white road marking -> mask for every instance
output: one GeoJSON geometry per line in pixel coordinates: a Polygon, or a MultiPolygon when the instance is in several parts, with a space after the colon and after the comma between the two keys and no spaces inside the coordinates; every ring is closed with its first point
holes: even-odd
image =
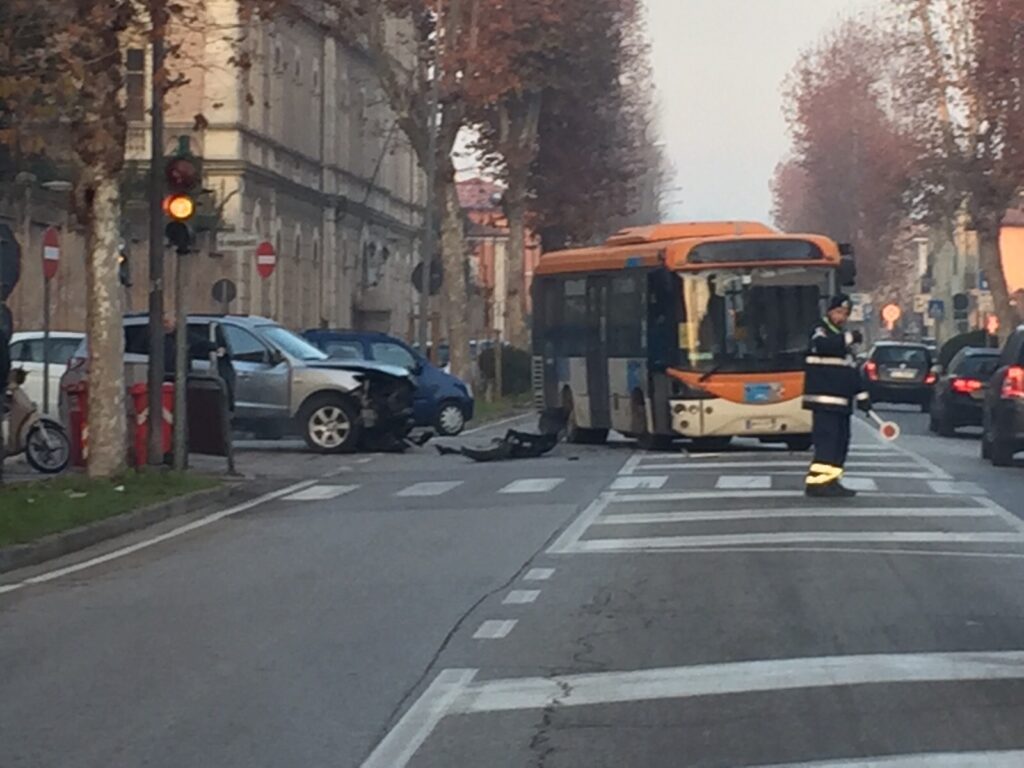
{"type": "Polygon", "coordinates": [[[509,634],[518,622],[518,620],[487,620],[482,623],[473,636],[474,639],[503,639],[509,634]]]}
{"type": "Polygon", "coordinates": [[[878,491],[878,486],[876,481],[871,477],[865,477],[851,476],[842,478],[842,484],[848,488],[859,492],[878,491]]]}
{"type": "Polygon", "coordinates": [[[769,660],[618,672],[605,672],[545,678],[518,678],[471,683],[463,688],[449,709],[449,714],[467,714],[520,710],[540,710],[556,704],[562,707],[582,706],[788,690],[845,686],[1024,679],[1024,651],[950,653],[888,654],[769,660]]]}
{"type": "Polygon", "coordinates": [[[330,500],[352,492],[358,488],[358,485],[314,485],[303,490],[284,497],[282,501],[319,501],[330,500]]]}
{"type": "Polygon", "coordinates": [[[869,430],[871,434],[882,446],[887,447],[915,460],[921,466],[929,470],[936,479],[949,480],[953,480],[952,476],[936,464],[923,456],[897,443],[889,443],[884,440],[878,430],[871,428],[869,430]]]}
{"type": "Polygon", "coordinates": [[[551,578],[555,572],[555,568],[533,568],[527,572],[523,578],[524,581],[545,581],[551,578]]]}
{"type": "Polygon", "coordinates": [[[772,487],[772,480],[771,476],[765,475],[721,475],[716,482],[716,488],[727,490],[752,489],[767,490],[772,487]]]}
{"type": "MultiPolygon", "coordinates": [[[[805,493],[801,490],[785,491],[744,490],[739,491],[705,491],[638,494],[616,494],[610,499],[611,503],[673,502],[678,501],[748,498],[764,499],[771,498],[791,498],[804,497],[805,493]]],[[[913,499],[934,500],[934,494],[914,493],[871,493],[864,496],[884,498],[888,500],[897,499],[913,499]]]]}
{"type": "Polygon", "coordinates": [[[575,519],[548,549],[548,553],[564,553],[573,551],[573,547],[592,524],[616,498],[614,493],[603,493],[586,507],[582,513],[575,519]]]}
{"type": "Polygon", "coordinates": [[[987,496],[972,496],[972,500],[984,507],[989,509],[1003,520],[1007,525],[1024,534],[1024,520],[1015,515],[987,496]]]}
{"type": "Polygon", "coordinates": [[[1024,544],[1024,535],[1017,533],[959,533],[924,531],[918,532],[901,531],[897,532],[844,532],[822,531],[818,532],[792,532],[741,534],[652,537],[584,540],[576,542],[569,551],[574,552],[621,552],[718,547],[795,544],[808,543],[873,543],[877,544],[918,543],[950,544],[955,543],[983,544],[1024,544]]]}
{"type": "Polygon", "coordinates": [[[654,490],[659,490],[666,484],[669,478],[664,475],[658,476],[652,475],[650,476],[622,476],[615,479],[610,487],[611,490],[619,491],[624,490],[639,490],[643,489],[654,490]]]}
{"type": "MultiPolygon", "coordinates": [[[[749,469],[752,462],[709,462],[689,464],[685,463],[672,464],[647,465],[641,468],[645,471],[665,471],[669,470],[702,472],[707,470],[742,469],[749,469]]],[[[908,462],[889,462],[851,461],[846,464],[846,469],[892,469],[903,468],[921,470],[920,465],[908,462]]],[[[811,462],[809,458],[807,461],[782,461],[762,460],[755,463],[767,469],[782,468],[807,468],[811,462]]],[[[931,472],[925,473],[927,477],[935,477],[931,472]]]]}
{"type": "MultiPolygon", "coordinates": [[[[982,552],[965,550],[917,549],[858,547],[830,547],[792,546],[764,547],[746,546],[748,547],[717,547],[693,549],[665,549],[658,552],[669,553],[685,551],[688,556],[731,554],[741,553],[746,554],[826,554],[830,556],[837,554],[880,556],[888,558],[894,556],[916,556],[932,558],[956,558],[1024,561],[1024,553],[1002,552],[982,552]]],[[[610,551],[606,554],[616,554],[610,551]]]]}
{"type": "Polygon", "coordinates": [[[498,492],[502,494],[518,494],[541,493],[549,492],[553,490],[564,482],[564,478],[534,478],[532,479],[522,479],[511,482],[498,492]]]}
{"type": "Polygon", "coordinates": [[[633,474],[640,465],[645,456],[640,453],[633,453],[627,460],[623,466],[619,471],[619,476],[627,476],[633,474]]]}
{"type": "Polygon", "coordinates": [[[399,497],[434,497],[442,495],[462,485],[464,481],[439,481],[435,482],[423,482],[417,483],[398,491],[395,495],[399,497]]]}
{"type": "Polygon", "coordinates": [[[619,514],[602,516],[594,522],[599,525],[660,524],[664,523],[772,519],[826,518],[831,519],[856,518],[973,518],[998,517],[993,511],[985,508],[964,507],[912,508],[852,508],[832,507],[808,509],[765,509],[619,514]]]}
{"type": "Polygon", "coordinates": [[[204,517],[173,529],[165,533],[113,551],[104,555],[28,578],[18,583],[2,585],[3,592],[11,592],[24,586],[49,582],[70,574],[91,568],[129,555],[210,525],[216,522],[241,513],[268,502],[279,499],[313,485],[315,481],[307,480],[277,491],[265,494],[249,501],[204,517]]]}
{"type": "Polygon", "coordinates": [[[962,752],[940,753],[922,753],[906,755],[894,755],[833,761],[779,764],[761,768],[1020,768],[1024,763],[1024,750],[1008,751],[962,752]]]}
{"type": "Polygon", "coordinates": [[[511,590],[503,601],[503,605],[521,605],[534,603],[541,594],[541,590],[511,590]]]}
{"type": "Polygon", "coordinates": [[[956,481],[934,480],[927,483],[936,494],[958,494],[976,496],[982,496],[987,495],[987,491],[977,483],[966,481],[956,481]]]}
{"type": "Polygon", "coordinates": [[[395,726],[362,764],[362,768],[404,768],[446,714],[450,706],[474,677],[477,669],[449,669],[441,672],[395,726]]]}

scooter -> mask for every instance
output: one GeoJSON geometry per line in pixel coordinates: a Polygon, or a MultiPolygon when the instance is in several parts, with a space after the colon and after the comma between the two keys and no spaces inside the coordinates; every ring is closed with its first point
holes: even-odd
{"type": "Polygon", "coordinates": [[[59,422],[42,415],[39,408],[21,388],[29,374],[26,370],[19,368],[11,371],[9,381],[3,395],[5,411],[0,419],[0,439],[4,440],[5,457],[24,453],[30,466],[41,474],[56,474],[61,472],[68,466],[71,455],[71,447],[67,432],[59,422]]]}

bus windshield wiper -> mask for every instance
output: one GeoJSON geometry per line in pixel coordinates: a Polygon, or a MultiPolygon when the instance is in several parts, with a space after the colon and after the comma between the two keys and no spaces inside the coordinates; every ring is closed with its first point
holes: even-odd
{"type": "Polygon", "coordinates": [[[704,383],[713,376],[720,372],[725,365],[724,362],[715,365],[708,371],[700,377],[699,382],[704,383]]]}

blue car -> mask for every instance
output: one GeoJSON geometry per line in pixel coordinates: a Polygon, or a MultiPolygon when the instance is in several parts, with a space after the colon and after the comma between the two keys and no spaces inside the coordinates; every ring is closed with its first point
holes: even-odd
{"type": "Polygon", "coordinates": [[[316,329],[305,331],[302,336],[333,359],[370,360],[406,368],[416,375],[416,387],[413,407],[416,426],[434,427],[441,435],[450,436],[457,435],[463,431],[467,422],[473,418],[474,402],[472,393],[465,383],[429,362],[405,342],[382,333],[357,331],[316,329]]]}

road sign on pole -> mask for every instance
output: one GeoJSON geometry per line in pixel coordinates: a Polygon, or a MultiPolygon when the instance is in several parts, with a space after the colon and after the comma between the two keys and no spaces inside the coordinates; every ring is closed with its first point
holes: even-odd
{"type": "Polygon", "coordinates": [[[268,241],[263,241],[257,246],[256,255],[257,271],[261,278],[268,279],[273,273],[275,269],[277,260],[277,254],[272,244],[268,241]]]}
{"type": "Polygon", "coordinates": [[[51,309],[50,282],[58,272],[60,260],[60,236],[58,230],[50,226],[44,233],[42,243],[43,271],[44,275],[43,290],[43,412],[48,414],[50,401],[50,339],[51,309]]]}
{"type": "Polygon", "coordinates": [[[45,232],[43,236],[43,270],[46,281],[53,279],[57,274],[59,267],[61,253],[60,242],[60,236],[58,230],[53,227],[49,227],[45,232]]]}

